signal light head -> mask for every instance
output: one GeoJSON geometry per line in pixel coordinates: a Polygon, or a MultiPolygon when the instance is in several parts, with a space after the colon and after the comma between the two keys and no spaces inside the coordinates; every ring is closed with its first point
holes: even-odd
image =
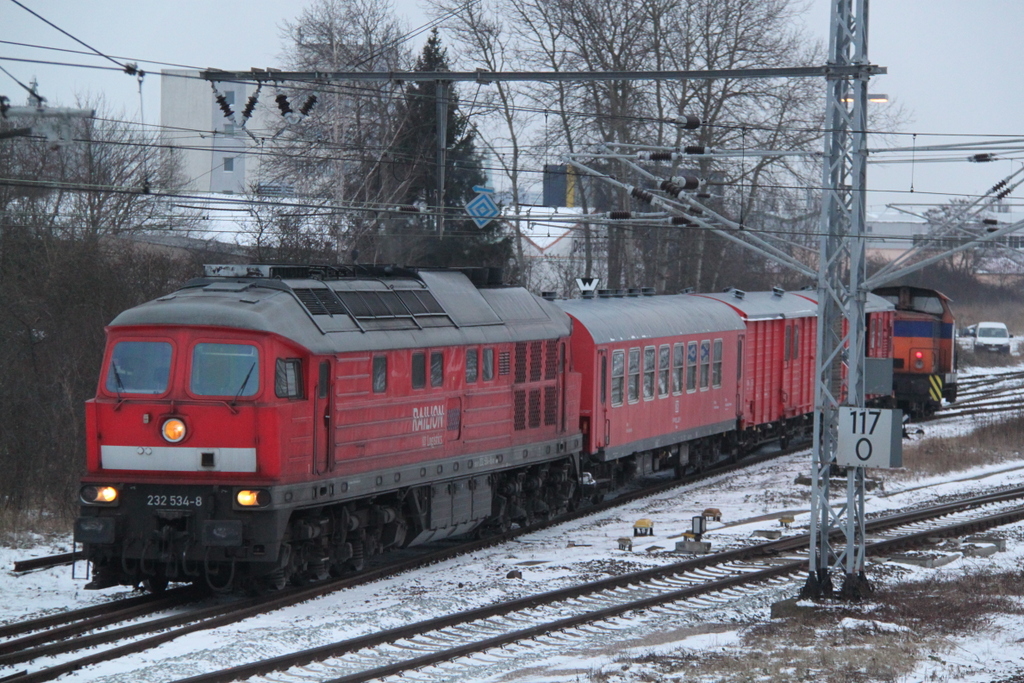
{"type": "Polygon", "coordinates": [[[161,428],[161,433],[164,439],[171,443],[177,443],[182,441],[187,434],[186,426],[183,420],[179,418],[171,418],[165,420],[161,428]]]}

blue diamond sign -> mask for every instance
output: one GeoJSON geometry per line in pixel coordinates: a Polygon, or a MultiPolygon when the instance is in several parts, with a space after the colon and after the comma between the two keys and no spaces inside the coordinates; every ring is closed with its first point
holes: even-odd
{"type": "Polygon", "coordinates": [[[474,191],[478,192],[477,196],[466,204],[466,210],[478,228],[483,228],[492,220],[500,215],[500,209],[494,201],[493,196],[494,190],[484,187],[478,186],[474,186],[474,191]]]}

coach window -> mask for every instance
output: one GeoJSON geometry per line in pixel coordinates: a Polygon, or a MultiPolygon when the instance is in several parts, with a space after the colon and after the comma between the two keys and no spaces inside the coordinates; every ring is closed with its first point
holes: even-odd
{"type": "Polygon", "coordinates": [[[700,388],[702,391],[709,388],[711,356],[711,344],[710,340],[701,341],[700,352],[700,388]]]}
{"type": "Polygon", "coordinates": [[[414,352],[412,356],[412,388],[419,389],[426,387],[426,361],[424,352],[414,352]]]}
{"type": "Polygon", "coordinates": [[[714,341],[713,352],[712,379],[712,384],[716,389],[722,385],[723,339],[717,339],[714,341]]]}
{"type": "Polygon", "coordinates": [[[277,359],[275,373],[275,395],[279,398],[293,398],[298,399],[303,398],[303,394],[301,378],[301,361],[297,359],[277,359]]]}
{"type": "Polygon", "coordinates": [[[687,349],[687,392],[694,392],[697,388],[697,367],[698,351],[696,342],[689,342],[687,349]]]}
{"type": "Polygon", "coordinates": [[[431,387],[443,387],[443,352],[437,352],[432,352],[430,360],[431,366],[431,387]]]}
{"type": "Polygon", "coordinates": [[[373,393],[385,393],[387,388],[387,357],[382,355],[373,357],[372,378],[373,376],[373,393]]]}
{"type": "Polygon", "coordinates": [[[190,387],[193,394],[203,396],[224,396],[247,397],[256,395],[259,391],[259,353],[256,346],[248,344],[214,343],[197,343],[193,350],[190,387]]]}
{"type": "Polygon", "coordinates": [[[491,348],[486,348],[483,352],[483,381],[491,381],[494,376],[494,350],[491,348]]]}
{"type": "Polygon", "coordinates": [[[629,368],[628,399],[631,403],[639,400],[640,378],[640,347],[629,349],[629,368]]]}
{"type": "Polygon", "coordinates": [[[652,346],[644,348],[644,379],[643,384],[645,400],[653,399],[655,394],[655,382],[656,370],[655,366],[656,354],[656,348],[652,346]]]}
{"type": "Polygon", "coordinates": [[[663,398],[668,396],[669,392],[670,360],[670,345],[662,345],[659,349],[658,369],[659,387],[659,396],[663,398]]]}
{"type": "Polygon", "coordinates": [[[475,349],[467,349],[466,354],[466,364],[465,368],[466,382],[468,384],[476,383],[478,378],[478,350],[474,348],[475,349]]]}
{"type": "Polygon", "coordinates": [[[674,394],[679,394],[682,392],[684,371],[685,364],[684,346],[683,344],[675,344],[673,350],[673,386],[672,390],[674,394]]]}
{"type": "Polygon", "coordinates": [[[613,351],[612,358],[612,374],[611,397],[613,406],[621,406],[623,402],[623,398],[625,378],[625,363],[623,350],[613,351]]]}
{"type": "Polygon", "coordinates": [[[742,336],[738,338],[737,349],[737,380],[742,380],[743,364],[743,345],[744,339],[742,336]]]}

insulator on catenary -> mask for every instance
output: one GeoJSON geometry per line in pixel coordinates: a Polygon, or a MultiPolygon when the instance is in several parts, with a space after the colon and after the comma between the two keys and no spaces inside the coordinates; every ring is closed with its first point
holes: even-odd
{"type": "Polygon", "coordinates": [[[978,163],[995,161],[998,158],[997,155],[990,153],[981,153],[968,157],[968,161],[978,163]]]}
{"type": "Polygon", "coordinates": [[[662,152],[642,151],[637,153],[637,160],[662,161],[672,161],[678,158],[678,154],[671,152],[662,152]]]}
{"type": "Polygon", "coordinates": [[[630,219],[632,216],[630,211],[610,211],[609,214],[609,218],[613,220],[621,220],[630,219]]]}
{"type": "Polygon", "coordinates": [[[229,118],[234,115],[234,113],[227,101],[225,95],[221,94],[217,94],[216,98],[215,98],[218,105],[222,111],[224,115],[224,117],[229,118]]]}
{"type": "Polygon", "coordinates": [[[292,112],[287,96],[283,94],[280,94],[276,96],[275,100],[277,104],[282,115],[284,115],[292,112]]]}
{"type": "Polygon", "coordinates": [[[1010,194],[1012,190],[1013,189],[1008,187],[1004,189],[997,195],[997,199],[1002,199],[1004,198],[1010,194]]]}
{"type": "Polygon", "coordinates": [[[659,187],[663,191],[673,196],[678,197],[685,191],[697,189],[699,186],[699,179],[693,176],[682,176],[662,181],[659,187]]]}
{"type": "Polygon", "coordinates": [[[300,107],[299,113],[306,117],[315,105],[317,101],[317,97],[311,94],[300,107]]]}
{"type": "Polygon", "coordinates": [[[649,203],[653,202],[653,196],[651,192],[642,189],[634,186],[630,191],[631,196],[639,200],[649,203]]]}
{"type": "Polygon", "coordinates": [[[245,106],[242,112],[242,117],[246,120],[250,118],[258,101],[258,91],[248,98],[245,106]]]}
{"type": "Polygon", "coordinates": [[[699,128],[701,124],[700,120],[697,116],[691,115],[684,115],[682,118],[673,120],[676,126],[684,129],[691,130],[699,128]]]}
{"type": "Polygon", "coordinates": [[[696,216],[702,216],[703,214],[703,210],[699,208],[690,208],[689,212],[690,212],[691,215],[696,216]]]}
{"type": "Polygon", "coordinates": [[[990,218],[982,219],[982,223],[985,225],[998,225],[998,221],[995,219],[990,218]]]}
{"type": "Polygon", "coordinates": [[[685,154],[690,155],[701,155],[708,154],[712,152],[712,150],[704,146],[698,145],[692,145],[684,147],[685,154]]]}
{"type": "Polygon", "coordinates": [[[682,216],[673,216],[671,219],[671,225],[689,226],[696,225],[688,217],[682,216]]]}

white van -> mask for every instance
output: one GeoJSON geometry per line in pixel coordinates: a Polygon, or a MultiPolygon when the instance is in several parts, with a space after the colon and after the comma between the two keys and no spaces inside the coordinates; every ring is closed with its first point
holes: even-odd
{"type": "Polygon", "coordinates": [[[998,322],[979,322],[976,326],[974,334],[975,338],[974,347],[975,351],[985,350],[1006,353],[1010,353],[1010,339],[1011,337],[1005,324],[998,322]]]}

